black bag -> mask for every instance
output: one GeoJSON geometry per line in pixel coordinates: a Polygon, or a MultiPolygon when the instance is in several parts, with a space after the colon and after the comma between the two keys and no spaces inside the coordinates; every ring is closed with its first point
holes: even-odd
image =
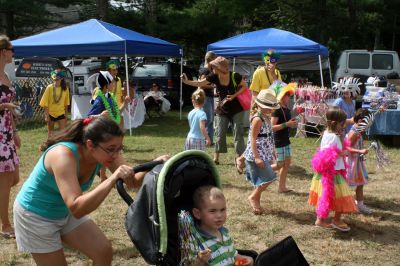
{"type": "Polygon", "coordinates": [[[279,242],[273,246],[264,251],[258,255],[255,261],[254,266],[266,266],[264,265],[273,266],[307,266],[309,265],[292,237],[288,235],[288,237],[279,242]]]}

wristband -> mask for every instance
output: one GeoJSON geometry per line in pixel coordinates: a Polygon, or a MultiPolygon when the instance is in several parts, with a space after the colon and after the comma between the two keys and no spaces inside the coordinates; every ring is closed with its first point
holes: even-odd
{"type": "Polygon", "coordinates": [[[285,121],[283,124],[282,122],[282,129],[286,128],[287,126],[285,121]]]}

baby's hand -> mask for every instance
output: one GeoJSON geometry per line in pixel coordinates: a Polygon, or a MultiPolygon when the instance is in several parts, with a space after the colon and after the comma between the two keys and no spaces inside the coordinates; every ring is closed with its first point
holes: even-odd
{"type": "Polygon", "coordinates": [[[202,250],[198,252],[198,256],[199,260],[203,263],[207,263],[208,261],[211,257],[211,250],[209,249],[204,249],[206,250],[202,250]]]}
{"type": "Polygon", "coordinates": [[[361,154],[368,154],[368,149],[362,149],[361,152],[361,154]]]}

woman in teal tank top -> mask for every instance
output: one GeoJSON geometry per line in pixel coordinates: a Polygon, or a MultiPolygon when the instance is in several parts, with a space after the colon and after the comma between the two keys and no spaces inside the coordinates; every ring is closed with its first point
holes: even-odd
{"type": "MultiPolygon", "coordinates": [[[[75,120],[63,131],[56,135],[51,136],[41,147],[43,154],[18,194],[14,204],[14,221],[18,251],[31,253],[37,265],[67,265],[63,249],[63,244],[79,250],[93,260],[93,265],[111,265],[112,257],[112,248],[110,242],[96,224],[87,215],[96,209],[103,201],[114,186],[117,179],[122,178],[128,187],[140,187],[143,178],[145,173],[134,173],[132,167],[127,165],[121,155],[123,139],[123,133],[118,124],[108,118],[100,116],[96,118],[87,118],[83,120],[75,120]],[[113,174],[89,192],[85,193],[90,187],[96,174],[102,166],[107,167],[113,174]]],[[[156,160],[165,160],[167,156],[162,156],[156,160]]]]}

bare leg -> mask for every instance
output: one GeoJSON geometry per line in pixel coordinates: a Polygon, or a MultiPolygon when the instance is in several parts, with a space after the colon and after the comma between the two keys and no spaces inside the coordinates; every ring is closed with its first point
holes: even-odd
{"type": "Polygon", "coordinates": [[[220,153],[216,153],[218,152],[214,153],[214,162],[217,164],[219,164],[219,157],[220,153]]]}
{"type": "Polygon", "coordinates": [[[82,224],[72,231],[62,236],[62,241],[69,246],[80,251],[93,260],[93,265],[106,266],[111,265],[113,254],[111,243],[104,234],[95,223],[91,220],[90,220],[82,224]]]}
{"type": "Polygon", "coordinates": [[[364,200],[363,191],[363,185],[359,186],[357,186],[356,189],[356,198],[357,202],[363,201],[364,200]]]}
{"type": "Polygon", "coordinates": [[[248,199],[253,210],[253,213],[257,215],[262,214],[263,210],[261,206],[260,199],[261,201],[261,193],[268,187],[270,183],[266,184],[265,184],[254,189],[253,191],[248,198],[248,199]]]}
{"type": "Polygon", "coordinates": [[[278,192],[282,193],[290,191],[286,186],[286,183],[287,175],[291,161],[291,159],[292,158],[288,157],[284,160],[283,165],[284,166],[280,169],[279,174],[279,183],[278,192]]]}
{"type": "Polygon", "coordinates": [[[54,121],[51,121],[49,117],[47,122],[48,132],[48,136],[49,138],[52,134],[54,130],[54,121]]]}
{"type": "Polygon", "coordinates": [[[324,219],[318,218],[318,216],[315,222],[315,225],[321,227],[329,229],[333,228],[332,227],[332,225],[325,222],[324,219]]]}
{"type": "Polygon", "coordinates": [[[59,125],[59,129],[62,130],[66,127],[67,123],[67,119],[65,118],[66,119],[62,119],[58,121],[59,125]]]}
{"type": "Polygon", "coordinates": [[[54,252],[48,253],[32,253],[32,256],[38,266],[52,266],[54,265],[67,266],[67,264],[63,250],[64,249],[60,249],[60,250],[54,252]]]}
{"type": "Polygon", "coordinates": [[[0,217],[2,225],[2,229],[1,227],[2,232],[9,232],[13,230],[10,222],[8,210],[9,210],[9,206],[10,196],[11,187],[17,184],[19,180],[19,169],[18,166],[14,172],[4,172],[0,173],[0,217]]]}

